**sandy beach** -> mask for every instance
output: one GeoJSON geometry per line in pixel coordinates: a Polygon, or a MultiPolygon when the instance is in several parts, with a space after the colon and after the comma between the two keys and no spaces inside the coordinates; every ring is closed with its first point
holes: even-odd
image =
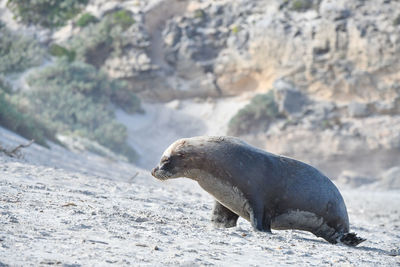
{"type": "MultiPolygon", "coordinates": [[[[227,266],[286,266],[395,266],[400,264],[399,248],[400,240],[400,191],[341,190],[348,209],[352,231],[368,240],[355,248],[342,245],[333,245],[306,232],[298,231],[275,231],[271,234],[254,232],[247,220],[239,219],[237,227],[226,229],[214,228],[209,221],[213,199],[194,182],[184,179],[160,182],[151,177],[148,171],[119,163],[106,164],[98,158],[84,158],[81,154],[70,158],[76,160],[68,163],[65,157],[58,167],[49,166],[57,154],[70,153],[61,148],[49,150],[34,145],[24,150],[25,159],[10,158],[0,153],[1,226],[0,235],[0,266],[36,266],[40,265],[75,266],[106,266],[110,265],[127,266],[202,266],[206,265],[227,266]],[[90,172],[96,168],[96,173],[90,172]]],[[[3,144],[7,139],[10,145],[23,140],[2,128],[1,133],[3,144]]]]}

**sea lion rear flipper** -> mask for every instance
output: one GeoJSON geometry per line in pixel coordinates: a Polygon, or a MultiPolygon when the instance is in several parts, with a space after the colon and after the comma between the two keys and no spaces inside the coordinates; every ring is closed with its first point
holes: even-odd
{"type": "Polygon", "coordinates": [[[350,246],[356,246],[361,243],[365,241],[366,239],[358,237],[357,236],[355,233],[345,233],[347,234],[343,234],[340,238],[339,241],[344,244],[350,246]]]}
{"type": "Polygon", "coordinates": [[[239,217],[239,216],[221,204],[217,201],[215,201],[214,208],[213,208],[211,220],[214,225],[214,226],[228,228],[236,226],[237,221],[239,217]]]}

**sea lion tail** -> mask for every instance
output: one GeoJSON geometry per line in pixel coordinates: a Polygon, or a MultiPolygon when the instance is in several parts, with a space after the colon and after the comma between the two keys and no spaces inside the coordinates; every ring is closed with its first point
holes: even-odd
{"type": "Polygon", "coordinates": [[[356,246],[361,243],[365,241],[366,239],[359,237],[357,237],[356,233],[345,233],[339,238],[339,242],[344,244],[348,246],[356,246]]]}

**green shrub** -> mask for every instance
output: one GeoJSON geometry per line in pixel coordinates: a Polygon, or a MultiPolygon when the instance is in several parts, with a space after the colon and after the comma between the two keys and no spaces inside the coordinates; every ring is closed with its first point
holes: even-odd
{"type": "Polygon", "coordinates": [[[132,13],[126,10],[118,10],[120,11],[116,11],[110,14],[110,16],[115,24],[120,25],[123,29],[127,29],[128,28],[133,24],[135,23],[134,19],[132,17],[132,13]]]}
{"type": "Polygon", "coordinates": [[[137,97],[135,93],[131,92],[128,88],[128,85],[126,81],[122,80],[113,80],[110,85],[111,91],[111,101],[116,105],[126,112],[130,114],[137,113],[143,113],[143,110],[141,106],[141,102],[139,98],[137,97]]]}
{"type": "MultiPolygon", "coordinates": [[[[56,64],[48,67],[35,74],[28,77],[28,83],[32,88],[25,92],[25,98],[30,100],[29,105],[30,112],[37,115],[37,119],[58,133],[77,135],[91,139],[119,154],[122,154],[132,161],[136,160],[136,152],[126,144],[127,132],[125,126],[116,121],[114,112],[110,108],[110,102],[114,100],[115,96],[115,90],[127,90],[122,83],[115,81],[111,81],[103,74],[97,71],[93,66],[78,62],[69,63],[64,61],[61,61],[56,64]]],[[[132,110],[140,110],[140,102],[136,99],[135,106],[132,110]]]]}
{"type": "Polygon", "coordinates": [[[91,24],[86,27],[74,38],[70,41],[70,46],[75,52],[76,50],[77,59],[83,61],[99,68],[100,68],[108,57],[117,56],[121,55],[125,46],[131,41],[124,34],[125,27],[132,25],[134,22],[130,12],[124,10],[120,10],[106,15],[101,21],[95,24],[91,24]]]}
{"type": "Polygon", "coordinates": [[[72,39],[70,45],[72,49],[76,51],[76,56],[77,60],[80,60],[90,64],[98,68],[100,68],[113,50],[113,39],[110,34],[112,27],[104,20],[97,24],[92,24],[85,27],[83,31],[72,39]]]}
{"type": "Polygon", "coordinates": [[[45,50],[32,38],[26,36],[15,34],[8,30],[4,25],[0,23],[0,73],[5,73],[20,72],[25,70],[31,67],[41,64],[42,61],[45,54],[45,50]]]}
{"type": "Polygon", "coordinates": [[[85,14],[81,15],[79,19],[77,20],[76,25],[80,27],[85,27],[90,24],[93,23],[97,23],[99,21],[96,17],[89,13],[83,13],[85,14]]]}
{"type": "Polygon", "coordinates": [[[28,82],[31,86],[39,88],[44,87],[53,86],[57,88],[61,88],[68,91],[74,91],[82,94],[87,97],[94,99],[98,102],[105,103],[111,102],[120,107],[127,113],[134,113],[141,110],[141,106],[140,101],[134,93],[130,92],[127,84],[125,81],[109,79],[104,73],[100,72],[93,66],[80,62],[69,63],[65,61],[61,61],[56,64],[42,70],[38,73],[28,77],[28,82]]]}
{"type": "Polygon", "coordinates": [[[5,81],[4,76],[0,74],[0,92],[2,92],[7,94],[11,94],[13,91],[10,84],[5,81]]]}
{"type": "Polygon", "coordinates": [[[233,26],[231,30],[232,32],[232,33],[236,34],[239,33],[240,29],[240,27],[236,25],[234,26],[233,26]]]}
{"type": "Polygon", "coordinates": [[[313,0],[293,0],[291,4],[290,9],[296,11],[301,12],[309,10],[313,5],[313,0]]]}
{"type": "Polygon", "coordinates": [[[36,143],[48,147],[46,140],[47,139],[55,141],[56,139],[54,133],[27,113],[25,113],[19,109],[17,105],[13,103],[11,95],[6,92],[12,91],[4,87],[4,84],[0,84],[0,125],[28,139],[34,139],[36,143]]]}
{"type": "Polygon", "coordinates": [[[197,18],[201,18],[201,19],[205,17],[206,15],[205,11],[201,9],[198,9],[194,11],[194,17],[197,18]]]}
{"type": "Polygon", "coordinates": [[[69,50],[64,47],[57,44],[52,44],[49,49],[50,54],[56,57],[65,57],[67,60],[71,62],[74,61],[76,54],[74,50],[69,50]]]}
{"type": "Polygon", "coordinates": [[[279,117],[278,107],[274,99],[274,96],[272,92],[268,92],[270,93],[256,95],[251,101],[250,103],[240,110],[238,112],[230,121],[228,125],[228,133],[231,135],[239,135],[248,133],[254,131],[263,131],[267,130],[271,122],[275,119],[279,117]]]}
{"type": "Polygon", "coordinates": [[[8,0],[8,6],[19,19],[23,22],[27,24],[32,24],[39,25],[44,27],[51,28],[62,26],[69,20],[79,13],[82,8],[88,3],[88,0],[17,0],[8,0]]]}

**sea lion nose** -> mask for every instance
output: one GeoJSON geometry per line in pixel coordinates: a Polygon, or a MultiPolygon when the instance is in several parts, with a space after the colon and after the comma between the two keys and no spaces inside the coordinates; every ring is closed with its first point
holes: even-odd
{"type": "Polygon", "coordinates": [[[151,173],[155,178],[155,174],[159,169],[158,165],[157,167],[153,168],[152,172],[151,173]]]}

